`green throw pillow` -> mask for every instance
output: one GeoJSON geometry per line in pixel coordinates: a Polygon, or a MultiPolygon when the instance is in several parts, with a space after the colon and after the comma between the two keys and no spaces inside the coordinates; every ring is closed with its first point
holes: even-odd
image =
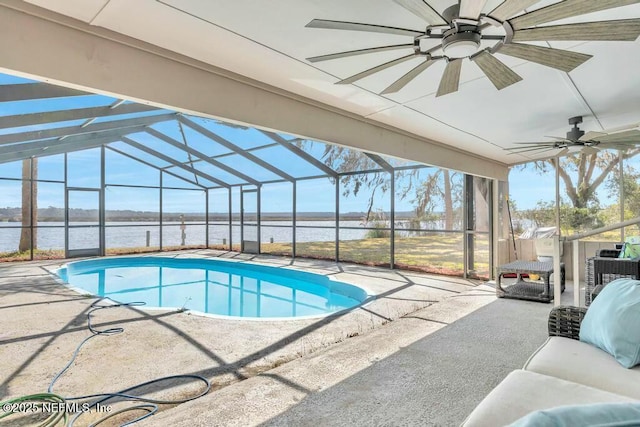
{"type": "Polygon", "coordinates": [[[619,258],[624,258],[631,259],[640,258],[640,236],[631,236],[626,238],[622,249],[619,255],[619,258]]]}
{"type": "Polygon", "coordinates": [[[531,413],[511,424],[507,427],[625,427],[640,426],[640,403],[599,403],[597,404],[592,404],[561,406],[545,410],[536,411],[531,413]]]}
{"type": "Polygon", "coordinates": [[[621,365],[627,368],[640,364],[640,281],[631,279],[617,279],[607,284],[589,307],[581,324],[579,337],[581,341],[591,344],[614,356],[621,365]]]}

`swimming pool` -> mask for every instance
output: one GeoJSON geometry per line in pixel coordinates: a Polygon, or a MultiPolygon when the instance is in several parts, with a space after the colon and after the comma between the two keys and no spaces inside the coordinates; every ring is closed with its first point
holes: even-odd
{"type": "Polygon", "coordinates": [[[356,286],[332,280],[326,276],[289,269],[211,259],[152,257],[124,257],[120,258],[102,258],[72,262],[57,271],[58,276],[73,287],[98,296],[107,297],[120,302],[144,301],[147,306],[191,310],[214,315],[248,318],[282,318],[320,316],[351,308],[363,303],[368,297],[367,292],[356,286]]]}

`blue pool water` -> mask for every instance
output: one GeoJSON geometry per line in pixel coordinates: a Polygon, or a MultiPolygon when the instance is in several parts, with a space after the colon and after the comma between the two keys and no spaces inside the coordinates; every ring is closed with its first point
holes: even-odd
{"type": "Polygon", "coordinates": [[[97,296],[108,297],[119,302],[143,301],[150,307],[183,308],[217,315],[259,318],[274,318],[324,315],[360,305],[367,297],[367,293],[359,287],[331,280],[326,276],[280,268],[208,259],[181,259],[161,257],[126,257],[122,258],[104,258],[71,262],[56,272],[64,281],[75,287],[97,296]]]}

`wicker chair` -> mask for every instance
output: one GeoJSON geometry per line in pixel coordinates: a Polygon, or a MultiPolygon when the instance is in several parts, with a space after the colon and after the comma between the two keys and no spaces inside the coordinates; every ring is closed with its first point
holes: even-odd
{"type": "Polygon", "coordinates": [[[559,306],[553,308],[550,312],[548,322],[548,330],[549,336],[556,336],[579,340],[580,326],[587,310],[587,307],[565,306],[559,306]]]}
{"type": "Polygon", "coordinates": [[[590,305],[593,299],[600,289],[608,283],[616,279],[625,278],[640,279],[640,260],[617,258],[621,251],[614,249],[602,249],[597,252],[595,257],[587,259],[586,268],[586,275],[587,281],[585,289],[585,306],[590,305]]]}

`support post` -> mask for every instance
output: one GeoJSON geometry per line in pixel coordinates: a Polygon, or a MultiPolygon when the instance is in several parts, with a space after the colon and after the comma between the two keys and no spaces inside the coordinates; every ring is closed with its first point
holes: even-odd
{"type": "Polygon", "coordinates": [[[297,214],[297,180],[292,181],[293,189],[292,196],[293,200],[293,204],[292,213],[293,214],[292,221],[292,257],[296,259],[296,236],[297,214]]]}
{"type": "Polygon", "coordinates": [[[574,297],[573,306],[581,306],[580,289],[580,275],[579,240],[573,240],[572,243],[573,255],[572,253],[573,263],[573,287],[574,297]]]}
{"type": "Polygon", "coordinates": [[[100,252],[101,256],[106,256],[106,208],[105,204],[106,198],[105,194],[106,182],[106,149],[104,145],[100,146],[101,158],[100,184],[99,201],[99,223],[98,227],[99,231],[99,238],[100,252]]]}
{"type": "Polygon", "coordinates": [[[159,220],[160,224],[159,231],[159,250],[162,251],[163,249],[163,173],[161,169],[159,172],[160,175],[159,180],[160,187],[159,188],[159,220]]]}
{"type": "Polygon", "coordinates": [[[261,252],[261,185],[258,185],[256,190],[257,204],[257,210],[256,214],[257,218],[257,228],[256,232],[257,236],[256,235],[257,241],[257,253],[260,254],[261,252]]]}
{"type": "Polygon", "coordinates": [[[232,243],[233,241],[232,236],[233,232],[232,215],[232,190],[231,186],[228,190],[228,213],[229,235],[229,243],[228,250],[231,251],[232,249],[232,243]]]}
{"type": "Polygon", "coordinates": [[[554,269],[553,278],[554,306],[559,306],[561,303],[561,281],[560,258],[560,239],[558,234],[555,234],[553,238],[553,267],[554,269]]]}
{"type": "MultiPolygon", "coordinates": [[[[624,176],[623,159],[624,161],[623,151],[619,149],[618,153],[619,159],[619,195],[620,217],[620,222],[625,222],[625,205],[624,176]]],[[[625,242],[625,229],[623,226],[620,230],[620,234],[621,242],[625,242]]]]}
{"type": "Polygon", "coordinates": [[[390,173],[391,200],[390,201],[390,269],[395,269],[395,194],[395,171],[391,170],[390,173]]]}
{"type": "Polygon", "coordinates": [[[339,234],[340,226],[339,222],[340,218],[340,209],[339,205],[340,205],[339,201],[340,197],[339,198],[340,192],[340,177],[338,176],[335,181],[335,261],[339,263],[339,234]]]}
{"type": "Polygon", "coordinates": [[[207,250],[209,247],[209,189],[205,189],[205,205],[206,203],[205,210],[205,243],[207,250]]]}

